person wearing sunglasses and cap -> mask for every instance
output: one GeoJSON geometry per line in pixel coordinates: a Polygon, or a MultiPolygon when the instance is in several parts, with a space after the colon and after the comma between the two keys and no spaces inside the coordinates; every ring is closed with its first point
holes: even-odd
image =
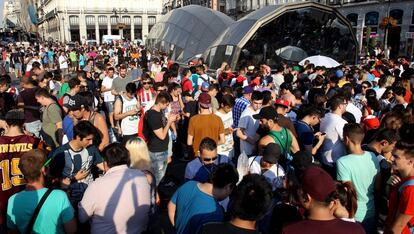
{"type": "Polygon", "coordinates": [[[197,181],[203,183],[207,182],[213,170],[220,164],[226,163],[230,163],[232,161],[226,156],[217,154],[217,143],[211,138],[207,137],[202,139],[199,148],[200,153],[200,157],[196,158],[188,163],[186,167],[185,174],[185,181],[192,180],[197,181]]]}

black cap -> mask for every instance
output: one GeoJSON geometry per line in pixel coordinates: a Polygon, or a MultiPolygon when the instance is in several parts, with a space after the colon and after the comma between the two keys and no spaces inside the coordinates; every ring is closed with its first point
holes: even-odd
{"type": "Polygon", "coordinates": [[[293,167],[297,170],[303,171],[310,166],[314,165],[313,164],[313,155],[306,151],[298,151],[293,155],[293,159],[292,161],[293,167]]]}
{"type": "Polygon", "coordinates": [[[86,103],[85,102],[84,97],[83,97],[79,95],[74,95],[69,98],[69,100],[64,106],[67,108],[71,111],[75,110],[79,110],[84,107],[86,107],[86,103]]]}
{"type": "Polygon", "coordinates": [[[272,164],[276,164],[278,161],[280,157],[281,153],[281,149],[279,145],[275,143],[269,143],[264,147],[263,156],[263,160],[267,162],[272,164]]]}
{"type": "Polygon", "coordinates": [[[14,109],[13,110],[9,110],[6,114],[5,116],[5,120],[23,120],[25,119],[24,112],[22,110],[14,109]]]}
{"type": "Polygon", "coordinates": [[[253,118],[256,119],[266,119],[271,120],[269,119],[276,120],[278,116],[278,114],[274,108],[270,106],[266,106],[268,107],[263,107],[258,114],[253,115],[253,118]]]}

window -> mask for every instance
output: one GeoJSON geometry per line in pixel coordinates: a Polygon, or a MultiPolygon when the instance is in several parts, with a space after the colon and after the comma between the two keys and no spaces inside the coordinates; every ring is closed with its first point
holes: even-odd
{"type": "Polygon", "coordinates": [[[352,14],[348,14],[346,17],[350,22],[353,27],[357,26],[358,16],[358,14],[354,13],[350,13],[352,14]]]}
{"type": "Polygon", "coordinates": [[[414,24],[414,8],[412,11],[412,15],[411,24],[414,24]]]}
{"type": "Polygon", "coordinates": [[[378,24],[379,13],[377,12],[368,12],[367,14],[366,12],[365,19],[365,25],[370,26],[377,26],[378,24]]]}
{"type": "Polygon", "coordinates": [[[403,18],[403,14],[404,14],[403,10],[397,9],[393,9],[395,10],[391,10],[389,14],[392,17],[397,20],[397,24],[402,24],[403,18]]]}

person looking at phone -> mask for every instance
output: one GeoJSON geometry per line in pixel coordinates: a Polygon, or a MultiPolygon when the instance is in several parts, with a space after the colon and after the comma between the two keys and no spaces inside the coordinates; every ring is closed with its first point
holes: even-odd
{"type": "Polygon", "coordinates": [[[324,117],[324,113],[320,109],[315,106],[311,104],[303,104],[299,109],[297,117],[297,121],[294,122],[295,129],[299,140],[301,139],[299,143],[300,149],[308,152],[312,154],[312,155],[316,155],[317,152],[322,145],[325,139],[325,133],[319,132],[314,133],[314,126],[320,123],[320,119],[324,117]]]}

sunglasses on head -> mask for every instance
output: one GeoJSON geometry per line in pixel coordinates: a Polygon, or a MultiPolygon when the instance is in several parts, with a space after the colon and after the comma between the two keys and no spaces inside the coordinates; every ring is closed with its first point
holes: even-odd
{"type": "Polygon", "coordinates": [[[212,158],[204,158],[203,161],[206,162],[215,161],[217,158],[217,156],[216,156],[212,158]]]}

